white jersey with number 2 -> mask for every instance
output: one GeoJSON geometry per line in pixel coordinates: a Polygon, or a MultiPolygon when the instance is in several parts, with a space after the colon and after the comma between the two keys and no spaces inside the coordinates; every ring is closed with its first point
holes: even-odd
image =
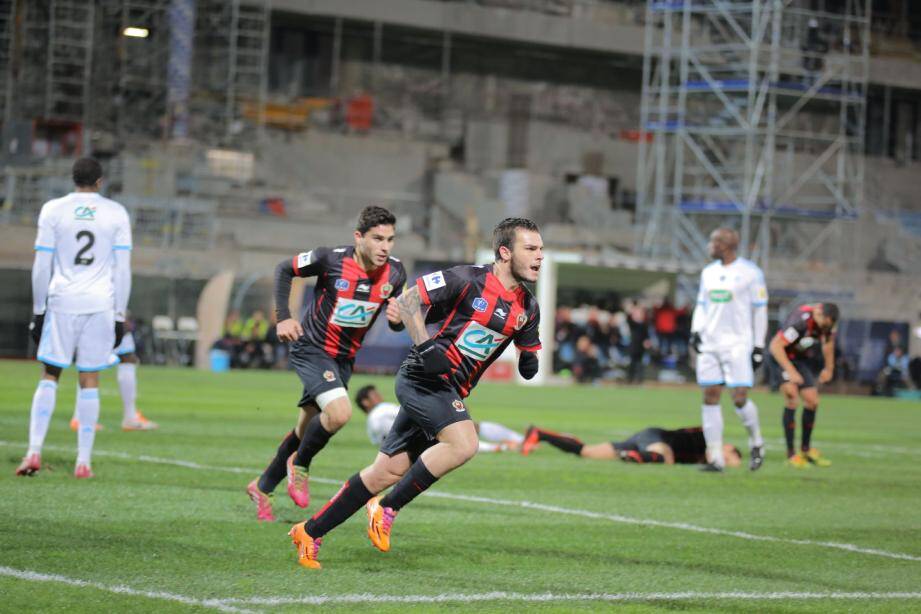
{"type": "Polygon", "coordinates": [[[115,250],[132,250],[132,241],[129,215],[121,204],[91,192],[73,192],[65,196],[49,201],[43,205],[39,216],[35,250],[53,252],[53,272],[48,293],[48,309],[59,313],[86,314],[114,309],[114,292],[113,271],[115,250]]]}

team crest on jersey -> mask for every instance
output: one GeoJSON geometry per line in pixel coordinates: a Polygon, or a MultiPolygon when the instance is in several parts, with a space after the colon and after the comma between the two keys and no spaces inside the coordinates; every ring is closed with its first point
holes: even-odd
{"type": "Polygon", "coordinates": [[[349,281],[344,279],[337,279],[335,283],[335,288],[340,291],[345,291],[349,289],[350,285],[349,281]]]}
{"type": "Polygon", "coordinates": [[[380,304],[362,300],[339,298],[334,306],[331,321],[336,324],[342,327],[350,327],[357,328],[369,326],[380,304]]]}
{"type": "Polygon", "coordinates": [[[527,322],[527,315],[524,313],[519,313],[517,317],[516,322],[514,328],[517,331],[521,330],[527,322]]]}
{"type": "Polygon", "coordinates": [[[455,399],[452,403],[452,405],[457,412],[462,412],[466,409],[462,401],[458,400],[460,399],[455,399]]]}
{"type": "Polygon", "coordinates": [[[488,305],[488,302],[482,297],[477,297],[473,299],[472,304],[473,309],[479,312],[485,312],[488,305]]]}
{"type": "Polygon", "coordinates": [[[385,299],[391,295],[393,291],[393,286],[388,283],[381,286],[380,293],[380,298],[385,299]]]}
{"type": "Polygon", "coordinates": [[[709,292],[709,297],[712,302],[717,303],[726,303],[731,302],[733,296],[731,290],[721,289],[714,289],[709,292]]]}
{"type": "Polygon", "coordinates": [[[336,378],[335,373],[330,370],[328,370],[323,373],[323,377],[327,382],[331,382],[335,381],[336,378]]]}
{"type": "Polygon", "coordinates": [[[87,221],[92,221],[95,219],[96,207],[92,206],[79,206],[74,209],[75,218],[76,220],[87,221]]]}
{"type": "Polygon", "coordinates": [[[481,325],[479,323],[471,321],[467,327],[455,343],[459,351],[465,355],[475,360],[482,361],[488,359],[501,345],[506,340],[505,336],[481,325]]]}

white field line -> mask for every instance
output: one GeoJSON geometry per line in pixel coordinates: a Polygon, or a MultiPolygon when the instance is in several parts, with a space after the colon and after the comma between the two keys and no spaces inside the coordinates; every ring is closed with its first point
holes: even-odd
{"type": "Polygon", "coordinates": [[[107,585],[54,574],[49,574],[0,566],[0,575],[25,581],[57,583],[80,588],[88,588],[111,593],[167,601],[228,612],[246,614],[254,611],[239,606],[263,606],[386,603],[410,604],[499,602],[576,602],[583,601],[608,602],[731,601],[826,600],[870,601],[875,600],[921,600],[921,592],[747,592],[741,591],[719,592],[698,592],[694,591],[642,593],[527,593],[496,591],[481,593],[444,593],[436,595],[384,595],[368,593],[337,595],[312,595],[297,597],[271,597],[215,598],[202,599],[174,593],[136,589],[123,585],[107,585]]]}
{"type": "MultiPolygon", "coordinates": [[[[782,543],[805,546],[813,546],[894,559],[921,562],[921,556],[864,547],[847,543],[788,538],[737,531],[705,527],[682,522],[662,521],[549,505],[527,501],[498,499],[487,497],[457,494],[438,491],[427,491],[426,496],[498,506],[537,510],[549,513],[581,517],[632,525],[672,529],[737,538],[752,541],[782,543]]],[[[240,474],[255,475],[260,470],[238,467],[205,465],[194,462],[156,457],[146,455],[132,456],[125,453],[97,450],[93,453],[98,456],[107,456],[142,462],[178,466],[195,470],[216,471],[240,474]]],[[[324,484],[341,485],[343,481],[312,476],[311,481],[324,484]]],[[[65,451],[72,451],[71,447],[45,446],[46,449],[65,451]]],[[[0,440],[0,446],[21,447],[21,444],[0,440]]]]}
{"type": "Polygon", "coordinates": [[[111,593],[174,602],[192,606],[215,609],[225,612],[243,613],[252,612],[252,610],[235,607],[227,603],[228,600],[208,599],[200,599],[178,594],[160,591],[152,591],[136,589],[123,585],[109,585],[67,577],[56,574],[48,574],[25,570],[20,570],[0,565],[0,575],[26,581],[62,584],[80,588],[88,588],[111,593]]]}

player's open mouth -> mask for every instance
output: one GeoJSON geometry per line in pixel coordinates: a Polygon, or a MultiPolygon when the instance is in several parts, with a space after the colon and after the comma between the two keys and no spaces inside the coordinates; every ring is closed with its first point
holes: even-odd
{"type": "Polygon", "coordinates": [[[530,265],[530,269],[535,272],[539,272],[541,266],[540,264],[530,265]]]}

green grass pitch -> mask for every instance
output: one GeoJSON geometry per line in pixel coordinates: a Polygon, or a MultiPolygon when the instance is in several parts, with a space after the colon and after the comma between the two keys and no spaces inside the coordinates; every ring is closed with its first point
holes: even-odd
{"type": "MultiPolygon", "coordinates": [[[[73,410],[75,372],[65,371],[44,457],[46,468],[35,478],[15,478],[12,472],[26,448],[30,401],[40,371],[36,363],[0,362],[0,611],[304,611],[307,598],[329,597],[321,607],[337,611],[367,610],[588,611],[621,607],[631,611],[921,611],[921,403],[825,395],[819,411],[814,441],[834,465],[799,471],[783,466],[780,395],[755,392],[769,449],[765,468],[753,474],[742,468],[722,475],[703,474],[690,467],[642,466],[579,459],[543,445],[533,455],[483,454],[441,481],[427,494],[405,509],[395,521],[391,553],[379,554],[367,541],[361,512],[328,536],[321,551],[322,571],[300,569],[286,531],[322,505],[344,479],[374,459],[360,411],[314,462],[311,510],[296,509],[281,485],[275,496],[278,523],[259,525],[243,489],[257,475],[294,419],[299,387],[295,374],[282,372],[212,373],[149,367],[139,369],[139,406],[162,427],[154,433],[121,433],[121,405],[113,371],[102,374],[102,430],[97,437],[93,480],[75,481],[72,476],[76,437],[66,426],[73,410]],[[454,595],[446,602],[419,602],[418,596],[454,595]],[[386,596],[413,596],[414,604],[386,601],[386,596]]],[[[474,418],[493,420],[521,430],[531,423],[573,433],[591,443],[619,438],[646,426],[680,427],[699,423],[700,394],[692,388],[524,387],[481,384],[468,401],[474,418]]],[[[746,449],[742,427],[723,398],[727,439],[746,449]]],[[[391,401],[392,378],[354,377],[352,389],[374,380],[391,401]]]]}

